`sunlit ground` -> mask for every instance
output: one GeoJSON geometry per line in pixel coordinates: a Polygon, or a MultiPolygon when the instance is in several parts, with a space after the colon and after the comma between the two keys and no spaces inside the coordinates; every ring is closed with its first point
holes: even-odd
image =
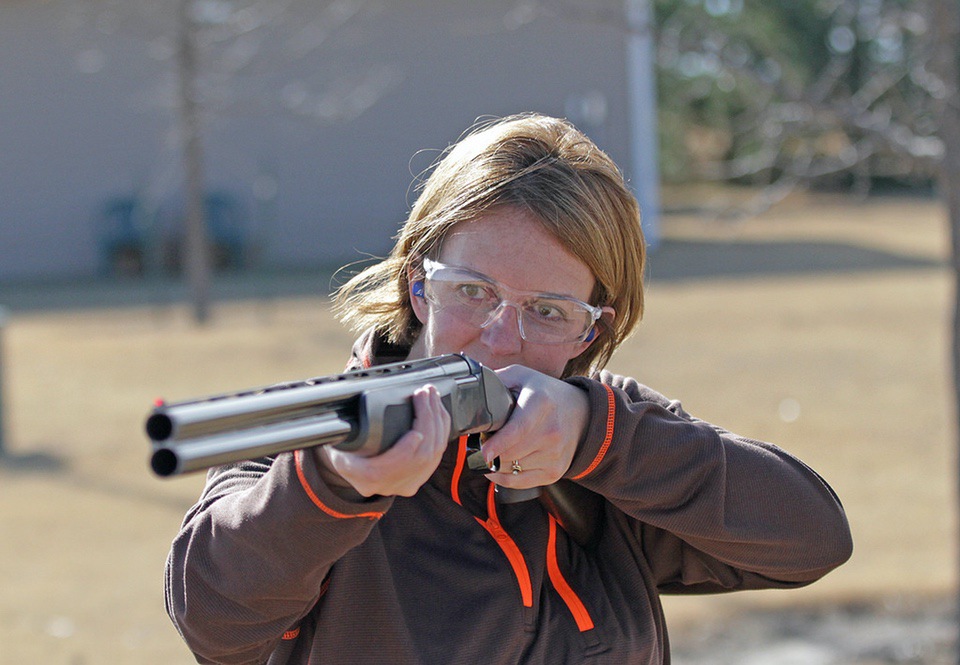
{"type": "MultiPolygon", "coordinates": [[[[879,198],[862,203],[831,197],[799,197],[757,218],[739,222],[710,220],[693,214],[666,217],[662,247],[652,256],[647,313],[639,332],[625,344],[610,366],[681,400],[689,412],[748,436],[770,440],[799,455],[829,481],[843,499],[855,535],[855,555],[847,565],[805,590],[667,600],[667,612],[679,640],[697,623],[759,607],[817,607],[848,602],[908,604],[948,598],[956,586],[955,448],[948,362],[948,312],[953,297],[946,262],[946,222],[934,201],[879,198]]],[[[162,570],[169,543],[203,483],[199,476],[160,481],[149,473],[141,421],[156,397],[183,398],[341,371],[353,338],[334,321],[323,297],[285,297],[279,288],[271,296],[216,304],[213,323],[201,329],[191,324],[187,308],[146,294],[138,307],[14,311],[2,337],[6,458],[0,472],[0,663],[148,663],[193,663],[163,611],[162,570]]],[[[326,293],[327,277],[314,277],[318,294],[326,293]]]]}

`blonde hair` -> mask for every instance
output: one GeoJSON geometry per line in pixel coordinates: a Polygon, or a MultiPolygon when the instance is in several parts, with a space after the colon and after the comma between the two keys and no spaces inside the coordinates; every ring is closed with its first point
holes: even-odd
{"type": "Polygon", "coordinates": [[[357,331],[373,326],[392,343],[411,344],[417,337],[421,327],[411,308],[408,274],[418,272],[423,257],[437,258],[443,238],[458,223],[476,220],[497,206],[517,206],[529,212],[572,254],[581,260],[597,279],[590,303],[614,308],[616,315],[610,325],[602,319],[598,336],[584,353],[568,362],[564,376],[586,374],[601,369],[642,319],[645,252],[638,202],[626,187],[621,173],[613,161],[569,122],[537,114],[524,114],[480,124],[446,152],[427,178],[389,257],[355,275],[333,295],[338,318],[357,331]]]}

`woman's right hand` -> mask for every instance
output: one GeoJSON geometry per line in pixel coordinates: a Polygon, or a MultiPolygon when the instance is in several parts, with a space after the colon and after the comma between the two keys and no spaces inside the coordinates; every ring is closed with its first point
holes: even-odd
{"type": "Polygon", "coordinates": [[[413,393],[414,418],[412,429],[404,435],[389,449],[373,457],[363,457],[350,452],[340,451],[331,446],[320,446],[314,449],[321,473],[328,484],[343,498],[382,496],[413,496],[436,470],[447,446],[451,423],[449,414],[443,406],[439,392],[433,385],[427,385],[413,393]]]}

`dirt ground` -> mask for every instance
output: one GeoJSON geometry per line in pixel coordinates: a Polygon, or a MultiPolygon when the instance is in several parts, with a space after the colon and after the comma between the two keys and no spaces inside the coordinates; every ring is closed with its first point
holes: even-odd
{"type": "MultiPolygon", "coordinates": [[[[640,330],[618,353],[610,367],[682,400],[688,411],[746,435],[773,441],[800,456],[829,480],[846,506],[855,537],[855,555],[848,564],[806,590],[666,600],[677,663],[953,663],[953,602],[957,579],[956,473],[947,345],[951,293],[944,216],[934,201],[891,198],[858,201],[803,195],[749,221],[718,221],[689,211],[663,219],[663,243],[652,256],[647,313],[640,330]],[[830,648],[828,644],[857,633],[857,646],[830,648]]],[[[294,296],[287,282],[263,282],[251,297],[219,301],[210,326],[192,326],[186,308],[147,285],[123,284],[123,305],[92,307],[88,292],[104,285],[31,291],[0,289],[12,313],[1,334],[4,452],[0,466],[0,664],[173,664],[193,662],[163,611],[162,568],[170,541],[203,483],[198,475],[162,481],[149,473],[142,420],[156,397],[177,399],[341,371],[351,340],[327,308],[328,276],[299,276],[294,296]]]]}

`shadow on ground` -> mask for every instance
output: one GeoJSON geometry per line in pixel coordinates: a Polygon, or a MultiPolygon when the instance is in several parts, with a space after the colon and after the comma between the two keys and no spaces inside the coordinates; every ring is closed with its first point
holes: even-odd
{"type": "Polygon", "coordinates": [[[678,631],[673,642],[673,661],[678,665],[888,665],[908,663],[919,665],[955,665],[956,661],[955,637],[957,616],[955,604],[951,596],[919,603],[892,598],[880,603],[852,603],[830,606],[745,612],[735,617],[707,621],[678,631]]]}
{"type": "Polygon", "coordinates": [[[683,281],[713,278],[728,278],[808,274],[927,269],[942,268],[946,263],[931,259],[831,241],[737,241],[681,240],[667,239],[650,256],[649,277],[655,281],[683,281]]]}
{"type": "Polygon", "coordinates": [[[65,464],[63,458],[43,452],[16,453],[0,448],[0,470],[4,469],[17,472],[44,473],[56,473],[64,470],[65,464]]]}
{"type": "MultiPolygon", "coordinates": [[[[650,255],[648,276],[653,281],[689,281],[714,278],[729,278],[867,271],[934,269],[943,267],[946,262],[832,241],[743,241],[666,239],[650,255]]],[[[189,293],[183,281],[168,276],[142,279],[105,279],[38,284],[0,284],[0,305],[13,312],[104,307],[145,306],[165,306],[189,301],[189,293]]],[[[343,273],[334,279],[330,270],[296,272],[239,272],[218,274],[213,281],[212,298],[218,302],[249,299],[266,300],[285,297],[327,296],[343,278],[343,273]]]]}

